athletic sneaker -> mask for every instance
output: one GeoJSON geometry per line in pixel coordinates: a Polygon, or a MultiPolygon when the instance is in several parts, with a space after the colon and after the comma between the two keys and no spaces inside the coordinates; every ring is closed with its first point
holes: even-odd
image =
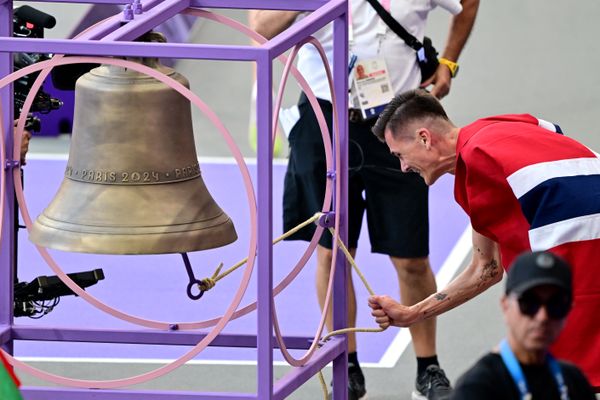
{"type": "Polygon", "coordinates": [[[353,367],[350,363],[348,370],[348,400],[357,400],[366,399],[366,392],[365,379],[361,369],[353,367]]]}
{"type": "MultiPolygon", "coordinates": [[[[367,400],[366,394],[365,379],[361,369],[359,368],[355,368],[353,364],[349,364],[348,373],[348,400],[367,400]]],[[[332,396],[331,391],[327,399],[331,400],[332,396]]]]}
{"type": "Polygon", "coordinates": [[[452,391],[450,383],[443,370],[437,365],[429,365],[424,372],[417,376],[415,388],[412,394],[412,400],[446,400],[450,398],[451,391],[452,391]]]}

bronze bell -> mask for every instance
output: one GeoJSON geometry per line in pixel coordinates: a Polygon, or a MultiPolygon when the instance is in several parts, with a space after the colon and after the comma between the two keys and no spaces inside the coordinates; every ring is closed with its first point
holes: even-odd
{"type": "MultiPolygon", "coordinates": [[[[144,254],[177,253],[215,248],[235,241],[237,237],[232,221],[215,202],[203,182],[195,148],[189,101],[179,93],[153,78],[129,69],[114,66],[102,65],[90,71],[77,80],[75,91],[75,111],[68,163],[62,183],[54,199],[36,220],[30,233],[30,241],[42,246],[67,251],[106,254],[144,254]]],[[[160,64],[157,59],[135,59],[166,74],[190,88],[187,79],[172,69],[160,64]]]]}

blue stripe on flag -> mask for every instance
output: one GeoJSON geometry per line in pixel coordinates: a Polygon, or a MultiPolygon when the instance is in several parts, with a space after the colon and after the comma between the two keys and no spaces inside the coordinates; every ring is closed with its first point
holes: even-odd
{"type": "Polygon", "coordinates": [[[542,119],[538,119],[538,126],[539,126],[548,130],[556,133],[563,134],[563,132],[559,125],[556,124],[542,119]]]}
{"type": "Polygon", "coordinates": [[[553,223],[577,217],[600,213],[600,175],[584,175],[582,176],[568,176],[549,179],[536,186],[519,198],[521,208],[532,229],[553,223]]]}
{"type": "Polygon", "coordinates": [[[555,128],[555,132],[561,134],[563,134],[563,132],[559,125],[555,124],[553,124],[555,128]]]}

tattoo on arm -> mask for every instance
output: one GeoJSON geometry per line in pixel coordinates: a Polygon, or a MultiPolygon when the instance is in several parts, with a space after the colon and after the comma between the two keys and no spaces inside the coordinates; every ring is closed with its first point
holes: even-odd
{"type": "Polygon", "coordinates": [[[491,280],[498,275],[498,268],[499,268],[498,264],[496,260],[492,259],[489,263],[487,263],[483,266],[483,270],[480,277],[480,282],[478,285],[478,287],[485,285],[487,281],[491,280]]]}
{"type": "Polygon", "coordinates": [[[440,292],[435,294],[435,299],[439,301],[441,301],[447,298],[447,294],[445,293],[440,292]]]}

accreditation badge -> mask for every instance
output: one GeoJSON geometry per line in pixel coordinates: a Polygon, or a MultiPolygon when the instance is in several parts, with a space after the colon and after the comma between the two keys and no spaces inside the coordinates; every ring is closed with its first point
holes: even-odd
{"type": "Polygon", "coordinates": [[[364,119],[369,119],[378,116],[392,99],[393,94],[388,71],[384,58],[357,60],[352,73],[351,100],[350,103],[352,108],[360,109],[364,119]]]}

